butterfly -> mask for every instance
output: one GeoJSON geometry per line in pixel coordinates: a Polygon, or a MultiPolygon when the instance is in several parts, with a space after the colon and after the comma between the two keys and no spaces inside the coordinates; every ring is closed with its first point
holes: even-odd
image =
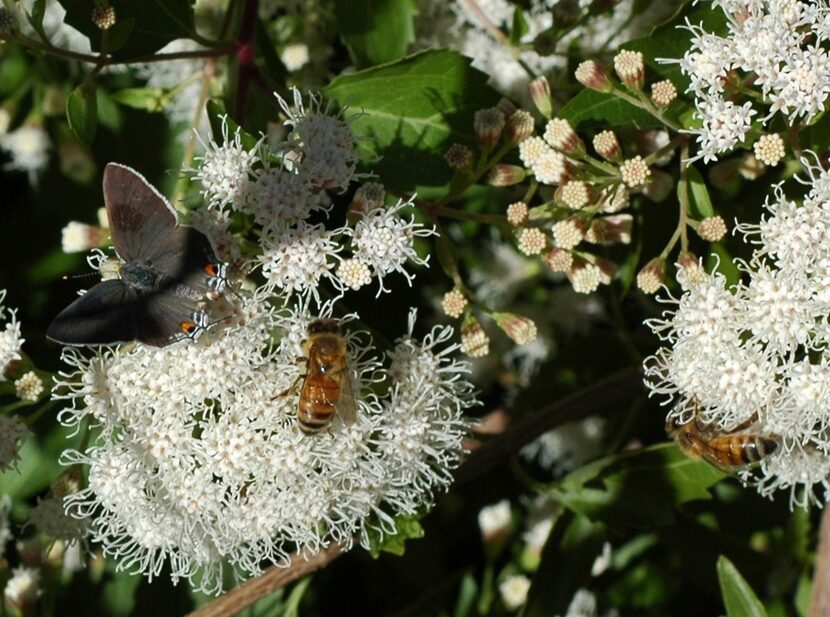
{"type": "Polygon", "coordinates": [[[203,302],[206,298],[216,298],[223,292],[227,264],[219,261],[209,239],[201,232],[191,227],[178,224],[172,205],[141,175],[130,167],[110,162],[103,171],[103,191],[112,242],[120,262],[119,278],[100,281],[59,313],[47,329],[46,336],[54,341],[69,345],[106,345],[137,340],[147,345],[161,347],[185,338],[193,338],[210,324],[203,302]]]}

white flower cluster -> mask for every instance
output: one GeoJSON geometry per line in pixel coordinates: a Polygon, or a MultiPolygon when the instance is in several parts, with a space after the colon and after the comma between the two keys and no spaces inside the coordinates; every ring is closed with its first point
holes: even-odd
{"type": "Polygon", "coordinates": [[[459,463],[467,425],[461,413],[473,402],[466,364],[452,360],[451,329],[437,327],[420,342],[413,337],[414,313],[410,318],[409,333],[397,341],[386,362],[376,356],[363,333],[349,333],[350,378],[357,406],[357,421],[349,425],[336,417],[326,432],[308,437],[299,430],[296,418],[298,397],[290,390],[303,370],[300,345],[311,317],[285,309],[278,313],[251,297],[235,299],[224,325],[205,332],[198,342],[159,349],[144,347],[102,351],[88,358],[75,348],[64,349],[64,360],[76,369],[57,381],[56,396],[70,403],[58,417],[70,428],[88,420],[100,427],[100,439],[84,452],[65,452],[63,463],[89,466],[88,487],[66,499],[68,510],[91,518],[91,537],[122,566],[156,577],[168,559],[174,581],[183,577],[208,594],[221,591],[223,566],[230,565],[237,574],[257,574],[266,563],[289,564],[291,552],[314,553],[333,542],[369,544],[370,536],[395,534],[395,516],[416,514],[429,505],[433,494],[451,483],[451,470],[459,463]]]}
{"type": "Polygon", "coordinates": [[[258,230],[259,252],[254,259],[265,279],[261,294],[297,295],[319,300],[318,286],[326,279],[340,290],[357,289],[377,279],[380,292],[385,291],[384,277],[394,272],[402,273],[411,283],[412,275],[404,269],[407,262],[424,265],[427,261],[416,254],[414,239],[435,233],[401,212],[412,203],[399,200],[396,206],[386,207],[383,193],[361,210],[355,209],[356,223],[330,229],[319,219],[328,220],[332,214],[325,190],[344,191],[355,177],[357,157],[354,138],[346,120],[323,109],[321,101],[312,95],[307,109],[295,88],[293,108],[280,99],[290,129],[286,141],[268,146],[263,139],[246,148],[239,129],[230,136],[226,122],[223,127],[223,144],[205,143],[205,154],[197,159],[202,165],[191,173],[200,182],[202,195],[213,211],[213,222],[205,225],[218,241],[219,255],[241,270],[241,250],[228,231],[233,211],[248,215],[258,230]]]}
{"type": "Polygon", "coordinates": [[[696,97],[696,116],[703,126],[691,132],[697,136],[700,148],[693,160],[701,158],[706,162],[716,160],[718,155],[730,150],[745,139],[753,116],[759,112],[765,114],[761,119],[764,123],[779,111],[791,126],[798,122],[808,122],[825,109],[825,101],[830,91],[830,58],[828,54],[830,38],[830,19],[825,1],[777,0],[713,0],[712,4],[721,8],[727,17],[728,31],[724,37],[708,32],[700,25],[686,24],[693,35],[690,48],[679,62],[680,68],[691,80],[687,91],[696,97]],[[750,82],[753,89],[759,91],[764,104],[750,102],[736,103],[736,85],[750,82]]]}
{"type": "Polygon", "coordinates": [[[22,359],[20,354],[22,343],[26,341],[21,336],[20,324],[16,319],[16,309],[8,309],[2,305],[6,296],[6,290],[0,290],[0,320],[6,321],[4,330],[0,330],[0,382],[6,381],[5,374],[11,364],[22,359]]]}
{"type": "Polygon", "coordinates": [[[796,504],[817,498],[816,488],[823,487],[828,500],[830,461],[830,320],[830,171],[801,160],[809,174],[809,193],[800,201],[788,199],[779,186],[766,204],[767,214],[758,225],[742,225],[738,228],[758,245],[750,263],[738,263],[749,279],[729,289],[722,274],[707,274],[700,268],[682,269],[679,278],[685,290],[675,310],[649,323],[666,345],[645,362],[648,385],[655,394],[665,395],[673,408],[668,416],[684,423],[695,416],[717,436],[735,431],[780,439],[779,448],[760,462],[759,491],[766,496],[778,489],[789,489],[796,504]]]}

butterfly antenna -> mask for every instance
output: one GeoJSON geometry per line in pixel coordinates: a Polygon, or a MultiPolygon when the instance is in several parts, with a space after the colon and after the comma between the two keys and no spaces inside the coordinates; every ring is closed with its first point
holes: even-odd
{"type": "Polygon", "coordinates": [[[68,275],[64,275],[60,278],[65,281],[84,278],[95,276],[100,276],[100,273],[96,272],[91,272],[83,274],[68,275]]]}

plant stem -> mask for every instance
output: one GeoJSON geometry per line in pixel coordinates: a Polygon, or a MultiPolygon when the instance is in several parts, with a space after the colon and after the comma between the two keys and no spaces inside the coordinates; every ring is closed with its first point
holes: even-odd
{"type": "Polygon", "coordinates": [[[309,557],[296,552],[292,557],[291,565],[287,567],[271,566],[264,573],[241,584],[204,606],[189,614],[188,617],[229,617],[252,605],[260,599],[309,573],[324,567],[344,553],[344,547],[338,543],[333,543],[323,551],[309,557]]]}
{"type": "Polygon", "coordinates": [[[830,508],[825,507],[822,515],[819,536],[819,542],[816,554],[812,583],[813,583],[808,616],[813,617],[825,617],[830,614],[830,508]]]}

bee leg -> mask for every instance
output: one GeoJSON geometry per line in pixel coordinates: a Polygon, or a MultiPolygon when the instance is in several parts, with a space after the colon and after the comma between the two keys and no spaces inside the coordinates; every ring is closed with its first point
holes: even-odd
{"type": "Polygon", "coordinates": [[[277,398],[281,398],[290,394],[296,391],[297,385],[307,376],[304,374],[300,374],[295,380],[287,389],[273,397],[271,400],[276,400],[277,398]]]}

